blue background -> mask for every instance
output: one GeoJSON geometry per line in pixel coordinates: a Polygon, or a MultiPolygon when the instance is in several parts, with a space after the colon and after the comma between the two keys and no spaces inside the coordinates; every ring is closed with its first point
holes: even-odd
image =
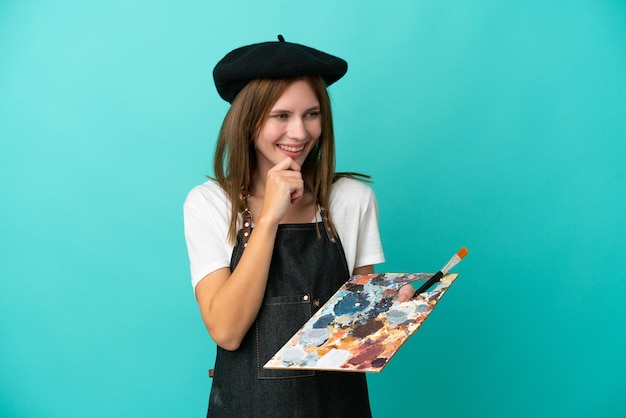
{"type": "Polygon", "coordinates": [[[211,68],[227,51],[245,44],[277,39],[276,34],[338,55],[349,61],[349,74],[331,89],[335,113],[339,170],[371,173],[380,206],[380,223],[387,260],[377,271],[411,272],[437,270],[463,244],[471,253],[456,269],[461,276],[437,311],[381,374],[369,376],[375,417],[416,416],[465,417],[624,417],[626,286],[624,278],[626,183],[626,4],[620,0],[491,1],[471,0],[365,2],[322,0],[316,2],[260,1],[107,1],[52,0],[47,2],[3,0],[0,9],[0,417],[193,417],[205,415],[215,348],[203,326],[192,293],[182,226],[182,204],[188,190],[209,175],[215,137],[228,106],[214,91],[211,68]]]}

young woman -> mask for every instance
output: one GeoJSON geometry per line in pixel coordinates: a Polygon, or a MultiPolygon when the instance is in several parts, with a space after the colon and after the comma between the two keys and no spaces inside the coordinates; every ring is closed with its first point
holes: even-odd
{"type": "MultiPolygon", "coordinates": [[[[353,175],[335,173],[334,137],[330,102],[326,88],[347,73],[345,60],[302,45],[287,42],[279,35],[279,41],[249,45],[230,52],[215,66],[214,77],[219,94],[231,104],[219,135],[214,162],[215,179],[196,187],[190,192],[184,205],[185,231],[196,298],[206,327],[218,347],[208,413],[209,417],[371,417],[365,376],[360,373],[264,370],[263,365],[351,275],[374,272],[373,265],[384,261],[377,223],[377,204],[372,190],[353,175]]],[[[399,297],[407,300],[413,293],[409,287],[399,297]]]]}

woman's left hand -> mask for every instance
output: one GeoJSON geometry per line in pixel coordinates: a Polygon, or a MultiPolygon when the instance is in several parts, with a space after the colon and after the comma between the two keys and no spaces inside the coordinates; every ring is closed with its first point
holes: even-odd
{"type": "Polygon", "coordinates": [[[405,284],[407,285],[402,286],[398,292],[398,300],[401,302],[405,302],[412,298],[415,292],[415,288],[410,284],[405,284]]]}

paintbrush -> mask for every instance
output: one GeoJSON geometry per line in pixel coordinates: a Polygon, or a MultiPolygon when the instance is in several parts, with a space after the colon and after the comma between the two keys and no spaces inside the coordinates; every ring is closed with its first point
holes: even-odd
{"type": "Polygon", "coordinates": [[[413,296],[415,298],[420,294],[428,290],[432,285],[440,280],[444,275],[464,258],[468,254],[468,250],[463,246],[447,263],[441,270],[436,273],[431,277],[421,286],[416,291],[413,296]]]}

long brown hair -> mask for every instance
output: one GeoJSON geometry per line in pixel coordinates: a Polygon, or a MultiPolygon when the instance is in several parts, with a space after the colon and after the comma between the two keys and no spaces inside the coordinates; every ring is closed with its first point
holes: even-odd
{"type": "MultiPolygon", "coordinates": [[[[273,106],[291,83],[298,80],[304,80],[311,86],[319,102],[322,121],[322,131],[319,139],[308,155],[301,169],[305,188],[313,193],[317,204],[323,208],[328,210],[331,184],[339,177],[348,176],[368,177],[354,173],[335,174],[335,146],[332,113],[330,99],[323,79],[317,75],[296,78],[284,79],[257,79],[252,81],[237,95],[226,115],[219,134],[214,157],[214,175],[217,182],[225,191],[231,203],[231,220],[229,228],[229,241],[236,242],[238,214],[244,209],[241,193],[250,189],[253,174],[257,165],[254,141],[273,106]]],[[[332,228],[331,218],[326,219],[332,228]]],[[[326,210],[326,216],[330,216],[326,210]]]]}

